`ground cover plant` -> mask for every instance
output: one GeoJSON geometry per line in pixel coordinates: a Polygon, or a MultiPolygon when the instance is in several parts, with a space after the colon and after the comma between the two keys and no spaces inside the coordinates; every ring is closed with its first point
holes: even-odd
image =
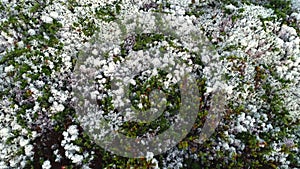
{"type": "MultiPolygon", "coordinates": [[[[193,0],[155,0],[151,1],[121,0],[0,0],[0,102],[0,168],[194,168],[300,168],[300,33],[300,0],[283,1],[267,0],[258,1],[246,0],[203,1],[193,0]],[[72,85],[77,83],[72,76],[81,58],[97,55],[101,54],[98,66],[100,67],[95,82],[98,105],[102,111],[101,117],[109,121],[112,128],[138,140],[143,137],[162,133],[175,122],[181,100],[179,87],[176,80],[166,72],[159,70],[138,74],[130,80],[130,97],[133,107],[138,110],[147,110],[150,106],[150,91],[156,89],[166,94],[165,109],[161,116],[148,117],[148,113],[140,116],[153,119],[150,123],[140,122],[122,122],[126,117],[115,110],[115,105],[122,103],[112,98],[111,72],[126,72],[125,67],[114,68],[126,61],[131,69],[138,69],[141,63],[154,62],[150,54],[162,59],[166,56],[167,63],[171,63],[173,58],[193,67],[189,71],[194,74],[199,92],[199,110],[194,124],[186,136],[172,148],[161,154],[154,154],[151,150],[142,158],[129,158],[114,154],[97,144],[92,136],[86,132],[85,126],[98,126],[92,120],[82,123],[74,105],[74,89],[72,85]],[[209,118],[214,94],[218,89],[218,80],[222,80],[222,88],[226,97],[222,111],[222,116],[213,134],[203,142],[197,141],[205,123],[209,118]],[[179,40],[181,37],[190,37],[193,28],[202,35],[203,40],[197,44],[189,44],[179,40]],[[165,34],[144,31],[151,27],[163,28],[169,21],[176,24],[165,34]],[[151,18],[152,14],[165,14],[162,20],[151,18]],[[131,15],[142,19],[132,23],[131,15]],[[176,30],[177,34],[173,34],[171,30],[176,30]],[[121,41],[116,36],[124,37],[121,41]]],[[[200,36],[191,36],[191,40],[200,36]]]]}

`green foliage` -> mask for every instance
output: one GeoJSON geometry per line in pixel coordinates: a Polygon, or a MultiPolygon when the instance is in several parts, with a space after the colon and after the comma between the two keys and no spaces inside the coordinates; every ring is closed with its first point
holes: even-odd
{"type": "Polygon", "coordinates": [[[150,48],[150,44],[156,41],[159,42],[163,41],[165,39],[164,35],[160,34],[138,34],[135,39],[136,39],[135,46],[134,44],[133,50],[138,51],[138,50],[142,50],[150,48]]]}
{"type": "Polygon", "coordinates": [[[14,62],[14,58],[20,57],[22,55],[27,52],[28,52],[30,51],[26,48],[18,48],[9,52],[5,55],[4,56],[0,61],[0,64],[8,63],[10,65],[15,65],[16,63],[14,62]]]}
{"type": "Polygon", "coordinates": [[[111,5],[107,5],[103,7],[96,9],[96,17],[106,22],[116,21],[115,20],[117,19],[117,15],[120,14],[121,8],[120,2],[116,1],[115,3],[111,5]]]}
{"type": "Polygon", "coordinates": [[[74,26],[79,25],[81,25],[82,29],[82,33],[83,32],[85,36],[92,36],[98,29],[94,21],[95,20],[89,20],[88,17],[79,17],[79,22],[74,24],[74,26]]]}
{"type": "Polygon", "coordinates": [[[202,16],[205,12],[201,8],[200,6],[192,6],[190,10],[185,13],[186,15],[190,16],[194,16],[198,17],[202,16]]]}
{"type": "Polygon", "coordinates": [[[34,13],[40,10],[41,4],[37,2],[31,7],[31,10],[30,8],[29,12],[34,13]]]}
{"type": "Polygon", "coordinates": [[[289,0],[269,0],[267,4],[263,5],[266,7],[273,9],[275,13],[278,17],[278,18],[282,18],[284,21],[286,18],[288,14],[289,16],[292,12],[291,5],[291,1],[289,0]]]}

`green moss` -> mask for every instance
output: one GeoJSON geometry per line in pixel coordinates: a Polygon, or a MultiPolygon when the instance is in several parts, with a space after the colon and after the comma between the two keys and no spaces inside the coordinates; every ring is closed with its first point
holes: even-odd
{"type": "Polygon", "coordinates": [[[192,6],[191,10],[187,11],[185,14],[185,15],[198,17],[202,16],[205,12],[204,11],[201,7],[197,6],[193,7],[192,6]]]}

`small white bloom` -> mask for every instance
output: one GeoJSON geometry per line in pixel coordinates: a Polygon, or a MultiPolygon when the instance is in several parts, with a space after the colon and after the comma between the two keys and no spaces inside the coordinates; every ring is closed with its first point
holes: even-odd
{"type": "Polygon", "coordinates": [[[19,48],[23,48],[24,46],[24,42],[23,41],[19,41],[17,44],[19,48]]]}
{"type": "Polygon", "coordinates": [[[36,34],[35,30],[31,29],[29,29],[28,32],[28,34],[32,36],[36,34]]]}
{"type": "Polygon", "coordinates": [[[61,146],[65,146],[66,142],[66,140],[62,140],[61,145],[61,146]]]}
{"type": "Polygon", "coordinates": [[[137,53],[137,55],[140,59],[141,58],[145,55],[144,54],[143,50],[139,50],[137,53]]]}
{"type": "Polygon", "coordinates": [[[226,151],[227,149],[228,151],[229,147],[228,143],[224,143],[223,146],[226,151]]]}
{"type": "Polygon", "coordinates": [[[153,63],[154,67],[160,66],[161,65],[161,61],[157,58],[155,58],[150,62],[153,63]]]}
{"type": "Polygon", "coordinates": [[[11,123],[12,129],[13,130],[21,130],[22,129],[22,125],[21,127],[16,121],[14,121],[11,123]]]}
{"type": "Polygon", "coordinates": [[[7,137],[10,131],[8,128],[2,128],[0,131],[0,136],[3,137],[7,137]]]}
{"type": "Polygon", "coordinates": [[[8,3],[8,0],[2,0],[2,2],[4,5],[8,3]]]}
{"type": "Polygon", "coordinates": [[[273,129],[273,128],[272,124],[268,124],[266,127],[268,128],[266,129],[273,129]]]}
{"type": "Polygon", "coordinates": [[[159,169],[158,165],[158,161],[154,158],[152,160],[152,164],[154,164],[156,165],[152,167],[155,169],[159,169]]]}
{"type": "Polygon", "coordinates": [[[76,140],[78,137],[77,135],[72,135],[70,139],[72,141],[76,140]]]}
{"type": "Polygon", "coordinates": [[[230,4],[231,5],[226,5],[225,8],[231,10],[236,10],[237,9],[234,5],[230,4]]]}
{"type": "Polygon", "coordinates": [[[65,137],[68,137],[69,133],[68,135],[68,132],[65,131],[61,134],[65,137]]]}
{"type": "Polygon", "coordinates": [[[96,49],[92,50],[92,54],[96,56],[97,54],[98,56],[98,51],[99,50],[96,49]]]}
{"type": "Polygon", "coordinates": [[[238,117],[238,121],[244,121],[245,119],[245,113],[243,113],[238,117]]]}
{"type": "Polygon", "coordinates": [[[248,43],[245,38],[244,38],[240,40],[241,45],[243,46],[247,46],[248,43]]]}
{"type": "Polygon", "coordinates": [[[46,162],[45,160],[42,166],[43,169],[50,169],[51,167],[50,161],[48,159],[46,162]]]}
{"type": "Polygon", "coordinates": [[[52,61],[48,61],[49,67],[51,69],[55,68],[54,67],[54,65],[52,61]]]}
{"type": "Polygon", "coordinates": [[[63,111],[65,107],[63,106],[65,105],[59,104],[55,101],[53,104],[53,107],[52,105],[51,110],[55,112],[59,112],[63,111]]]}
{"type": "Polygon", "coordinates": [[[141,110],[143,107],[142,103],[139,103],[138,106],[141,110]]]}
{"type": "Polygon", "coordinates": [[[20,146],[23,147],[29,143],[29,140],[27,139],[21,138],[19,142],[20,146]]]}
{"type": "Polygon", "coordinates": [[[115,55],[119,54],[120,50],[119,48],[114,48],[113,53],[115,55]]]}
{"type": "Polygon", "coordinates": [[[152,75],[150,76],[154,76],[158,75],[158,73],[157,68],[154,68],[152,72],[152,75]]]}
{"type": "Polygon", "coordinates": [[[67,132],[71,135],[78,135],[78,130],[76,125],[72,125],[68,127],[70,128],[67,129],[67,132]]]}
{"type": "Polygon", "coordinates": [[[169,86],[170,85],[169,82],[165,81],[162,83],[164,83],[164,87],[166,90],[169,86]]]}
{"type": "Polygon", "coordinates": [[[14,167],[13,168],[17,167],[16,164],[17,166],[17,161],[13,160],[10,160],[9,163],[10,163],[10,167],[14,167]]]}
{"type": "Polygon", "coordinates": [[[26,156],[30,156],[33,155],[33,151],[31,150],[33,150],[33,146],[31,145],[26,145],[24,149],[25,150],[25,154],[26,156]]]}
{"type": "Polygon", "coordinates": [[[36,138],[37,136],[37,132],[36,131],[32,131],[32,138],[36,138]]]}
{"type": "Polygon", "coordinates": [[[43,15],[41,18],[43,22],[48,23],[52,23],[53,19],[51,17],[43,15]]]}
{"type": "Polygon", "coordinates": [[[171,73],[168,73],[166,77],[166,78],[171,79],[173,78],[171,77],[173,77],[171,73]]]}
{"type": "Polygon", "coordinates": [[[51,103],[55,100],[54,99],[51,95],[48,100],[49,103],[51,103]]]}
{"type": "Polygon", "coordinates": [[[247,130],[245,127],[239,124],[235,127],[235,128],[238,133],[242,132],[246,132],[247,130]]]}
{"type": "Polygon", "coordinates": [[[149,160],[153,159],[154,155],[153,152],[147,152],[146,157],[147,161],[151,161],[149,160]]]}
{"type": "Polygon", "coordinates": [[[36,84],[38,87],[43,87],[45,84],[43,81],[39,80],[38,81],[37,79],[36,84]]]}
{"type": "Polygon", "coordinates": [[[110,62],[108,66],[108,71],[110,72],[114,72],[115,71],[115,67],[116,67],[114,63],[112,62],[110,62]]]}
{"type": "Polygon", "coordinates": [[[226,87],[226,90],[229,95],[233,93],[233,90],[234,86],[230,85],[226,87]]]}
{"type": "Polygon", "coordinates": [[[75,154],[77,155],[72,156],[72,162],[76,164],[79,163],[81,163],[83,159],[83,156],[81,155],[75,154]]]}
{"type": "Polygon", "coordinates": [[[59,104],[56,109],[59,113],[60,112],[63,111],[65,107],[63,106],[65,105],[59,104]]]}
{"type": "Polygon", "coordinates": [[[100,93],[98,91],[94,91],[90,93],[91,99],[94,100],[95,100],[100,93]]]}
{"type": "Polygon", "coordinates": [[[136,81],[134,79],[130,79],[130,83],[133,85],[136,85],[136,81]]]}
{"type": "Polygon", "coordinates": [[[9,72],[10,72],[14,70],[14,66],[12,65],[5,67],[4,70],[6,73],[9,72]]]}
{"type": "Polygon", "coordinates": [[[58,19],[59,16],[57,12],[53,11],[51,13],[50,11],[50,15],[49,13],[50,17],[52,17],[54,19],[58,19]]]}
{"type": "Polygon", "coordinates": [[[291,14],[291,16],[296,18],[297,21],[300,21],[300,13],[295,13],[295,12],[291,14]]]}

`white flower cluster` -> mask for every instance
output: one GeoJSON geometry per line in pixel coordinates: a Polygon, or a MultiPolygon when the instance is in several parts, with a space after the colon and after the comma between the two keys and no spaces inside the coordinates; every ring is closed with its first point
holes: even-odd
{"type": "MultiPolygon", "coordinates": [[[[243,113],[237,116],[237,120],[231,126],[233,132],[248,132],[252,133],[272,131],[273,127],[264,113],[260,112],[260,109],[263,108],[263,101],[259,99],[261,92],[253,93],[252,89],[258,87],[254,79],[258,64],[264,64],[268,65],[272,64],[281,65],[279,61],[282,58],[281,51],[273,50],[278,48],[286,52],[286,55],[291,58],[299,54],[299,45],[295,31],[291,28],[284,25],[280,32],[281,35],[271,34],[279,30],[279,23],[274,23],[265,21],[265,25],[261,23],[261,18],[275,17],[272,10],[257,6],[252,5],[248,6],[243,6],[244,12],[239,14],[241,18],[236,21],[227,18],[223,19],[222,11],[218,10],[210,11],[198,19],[206,32],[212,32],[212,42],[219,42],[220,39],[224,42],[219,44],[219,49],[223,50],[221,54],[202,58],[207,65],[204,70],[205,76],[209,77],[207,84],[208,85],[207,92],[209,93],[216,90],[215,82],[220,80],[221,75],[227,74],[232,77],[227,83],[226,88],[232,99],[241,104],[257,103],[258,105],[246,107],[247,109],[251,109],[251,113],[247,114],[243,113]],[[213,64],[210,59],[218,60],[220,56],[225,58],[233,54],[244,61],[238,61],[224,60],[218,64],[213,64]],[[233,71],[232,68],[242,63],[242,68],[239,72],[233,71]],[[224,49],[231,46],[239,48],[233,51],[227,51],[224,49]],[[218,67],[222,67],[219,71],[220,77],[216,78],[216,72],[214,72],[218,67]],[[227,36],[222,37],[220,30],[225,31],[227,36]],[[213,23],[212,16],[216,16],[217,22],[213,23]],[[245,81],[241,82],[240,76],[244,76],[245,81]],[[243,92],[238,89],[241,84],[243,92]],[[285,43],[281,38],[289,40],[285,43]],[[269,43],[274,41],[274,45],[269,43]],[[251,83],[243,83],[246,81],[251,83]]],[[[104,65],[105,75],[111,75],[116,70],[121,70],[121,72],[126,72],[133,67],[140,69],[145,65],[139,63],[141,57],[146,58],[150,54],[140,51],[130,53],[130,57],[138,56],[130,62],[129,68],[118,67],[111,60],[106,63],[102,62],[104,65]]],[[[121,31],[118,31],[117,25],[111,24],[111,26],[104,26],[102,33],[104,39],[111,39],[101,51],[117,51],[115,52],[110,52],[109,56],[117,55],[119,51],[120,40],[114,38],[113,34],[105,33],[109,27],[110,31],[116,32],[117,36],[121,34],[121,31]]],[[[138,23],[141,25],[154,25],[153,18],[143,14],[143,12],[139,12],[148,24],[138,23]]],[[[125,91],[120,90],[115,92],[116,98],[114,101],[115,106],[124,104],[120,99],[119,95],[125,91]]],[[[178,14],[183,13],[180,3],[171,1],[171,8],[180,9],[178,14]]],[[[175,26],[176,30],[182,29],[183,34],[185,33],[190,34],[186,26],[175,26]]],[[[228,143],[224,142],[222,147],[226,150],[232,149],[228,143]]],[[[239,8],[232,5],[226,7],[233,11],[237,12],[239,8]]],[[[135,81],[130,77],[122,79],[135,85],[135,81]]],[[[271,77],[269,79],[274,86],[279,86],[278,82],[271,77]]],[[[232,144],[239,140],[234,138],[234,135],[229,134],[232,144]]],[[[126,25],[130,28],[138,26],[135,23],[130,24],[129,20],[126,25]]],[[[146,26],[143,30],[150,31],[151,26],[146,26]]],[[[153,64],[160,64],[160,61],[153,60],[153,64]]],[[[191,17],[188,21],[195,22],[195,18],[191,17]]],[[[102,78],[101,83],[105,84],[106,80],[102,78]]],[[[289,107],[296,106],[296,103],[288,102],[294,105],[289,107]]],[[[286,69],[282,69],[278,68],[286,73],[286,69]]],[[[190,22],[177,22],[182,24],[190,22]]],[[[107,97],[105,93],[101,98],[107,97]]],[[[257,140],[263,142],[258,136],[257,140]]],[[[94,51],[94,55],[100,52],[94,51]]],[[[240,142],[235,145],[242,145],[240,142]]],[[[295,75],[290,76],[295,78],[295,75]]],[[[153,74],[156,74],[154,70],[153,74]]]]}
{"type": "Polygon", "coordinates": [[[179,169],[184,167],[183,161],[185,156],[185,151],[181,150],[180,150],[176,147],[172,148],[172,149],[168,151],[168,155],[167,156],[165,160],[164,158],[163,164],[163,168],[170,168],[179,169]]]}
{"type": "Polygon", "coordinates": [[[33,145],[29,144],[30,141],[36,138],[37,134],[34,130],[30,136],[28,131],[18,124],[15,114],[19,109],[19,107],[15,105],[14,107],[7,107],[10,103],[4,100],[0,102],[0,104],[3,108],[0,115],[0,139],[2,140],[0,143],[0,160],[0,167],[7,168],[12,167],[12,168],[20,166],[24,167],[26,163],[26,160],[33,160],[33,145]],[[21,155],[17,155],[17,152],[24,148],[25,154],[21,155]]]}
{"type": "Polygon", "coordinates": [[[64,140],[62,140],[61,144],[64,148],[65,149],[65,153],[66,157],[72,160],[72,163],[77,164],[81,164],[84,157],[78,153],[81,153],[81,148],[78,146],[73,144],[72,141],[75,141],[78,137],[78,130],[76,125],[72,125],[68,127],[67,131],[65,131],[63,132],[64,140]]]}
{"type": "MultiPolygon", "coordinates": [[[[96,43],[89,46],[92,55],[97,55],[109,52],[108,53],[108,58],[94,59],[95,56],[83,55],[84,61],[82,61],[85,65],[78,66],[78,73],[87,72],[90,65],[95,65],[91,68],[101,68],[101,72],[97,75],[99,86],[102,93],[92,91],[87,92],[94,96],[98,94],[97,98],[101,99],[105,98],[109,95],[113,96],[112,104],[115,108],[126,105],[131,102],[121,97],[126,91],[121,87],[117,89],[107,89],[104,87],[107,82],[106,76],[107,77],[117,82],[115,85],[125,86],[130,83],[135,85],[135,81],[132,76],[142,71],[145,76],[149,75],[151,77],[156,76],[159,67],[171,72],[167,75],[167,79],[164,83],[164,88],[168,88],[173,83],[177,83],[182,75],[197,70],[200,65],[193,65],[192,60],[195,56],[191,56],[185,52],[180,51],[166,41],[154,41],[153,44],[147,44],[147,51],[141,50],[136,51],[130,50],[128,56],[119,59],[122,61],[114,61],[113,57],[120,55],[120,51],[121,43],[125,36],[134,32],[138,34],[143,33],[150,33],[157,32],[156,21],[161,22],[160,33],[164,33],[166,37],[169,33],[179,39],[172,41],[172,44],[179,47],[183,47],[192,52],[196,52],[200,51],[199,46],[203,46],[205,49],[205,39],[197,39],[202,36],[199,33],[199,27],[194,26],[193,22],[196,18],[192,16],[181,16],[175,17],[171,15],[162,15],[159,19],[153,14],[144,12],[140,12],[134,15],[128,14],[119,17],[125,19],[120,23],[112,22],[101,27],[100,32],[101,38],[95,39],[96,43]],[[187,64],[177,64],[181,60],[187,64]],[[166,48],[166,51],[162,52],[159,49],[166,48]],[[135,32],[138,30],[143,30],[143,32],[135,32]],[[176,32],[171,31],[176,27],[176,32]],[[178,20],[178,22],[174,22],[174,18],[178,20]],[[126,27],[126,29],[124,28],[120,30],[120,27],[126,27]],[[194,38],[189,36],[192,36],[190,34],[194,34],[194,38]],[[180,39],[184,44],[179,43],[180,39]],[[102,72],[105,77],[102,77],[102,72]]],[[[120,125],[121,118],[120,113],[126,114],[125,118],[130,119],[129,115],[133,113],[125,107],[122,111],[124,110],[127,112],[110,112],[104,117],[115,125],[120,125]]],[[[96,124],[92,127],[88,127],[89,130],[99,130],[102,128],[97,128],[99,123],[97,118],[93,118],[83,117],[81,123],[84,126],[92,126],[89,124],[96,124]]],[[[94,113],[91,111],[87,111],[85,115],[91,117],[90,113],[94,113]]],[[[78,86],[79,91],[84,91],[81,86],[78,86]]],[[[97,138],[106,135],[101,132],[101,136],[99,134],[97,138]]],[[[207,47],[205,55],[210,52],[207,47]]],[[[143,106],[139,103],[140,108],[143,106]]],[[[91,109],[90,105],[87,109],[91,109]]]]}
{"type": "Polygon", "coordinates": [[[296,12],[298,12],[299,15],[300,11],[300,5],[299,0],[291,0],[291,5],[292,9],[296,12]]]}
{"type": "Polygon", "coordinates": [[[14,66],[12,65],[10,65],[4,68],[4,72],[7,72],[5,73],[10,72],[14,70],[14,66]]]}
{"type": "MultiPolygon", "coordinates": [[[[278,93],[284,96],[283,102],[294,122],[299,120],[300,104],[300,72],[300,39],[297,30],[287,25],[269,21],[260,21],[275,16],[272,10],[260,6],[246,5],[239,7],[232,5],[224,7],[232,12],[228,18],[221,9],[205,9],[203,15],[198,18],[194,16],[183,16],[193,1],[185,0],[173,0],[167,1],[168,5],[163,1],[156,1],[164,7],[164,12],[170,13],[157,24],[154,16],[137,9],[150,2],[146,1],[125,0],[120,3],[121,10],[119,18],[123,20],[122,24],[114,22],[109,23],[97,18],[97,10],[108,5],[114,10],[117,0],[87,0],[77,1],[77,5],[71,10],[69,2],[60,0],[45,6],[38,12],[34,13],[28,12],[34,7],[35,1],[23,3],[25,9],[17,9],[20,2],[3,0],[1,5],[6,9],[0,11],[0,25],[6,25],[8,15],[29,14],[33,18],[38,18],[38,22],[28,21],[31,25],[27,32],[31,37],[40,34],[45,40],[50,40],[51,36],[45,32],[40,32],[40,28],[45,23],[50,25],[58,21],[62,26],[57,35],[59,42],[64,45],[61,51],[54,47],[37,48],[44,45],[42,41],[35,39],[25,45],[25,36],[21,35],[21,27],[25,27],[22,20],[18,21],[23,26],[15,28],[11,23],[8,29],[0,33],[0,59],[9,52],[18,49],[25,48],[43,53],[42,55],[27,56],[29,52],[13,59],[17,66],[10,64],[1,66],[0,91],[6,86],[14,86],[11,95],[16,94],[16,99],[21,105],[33,103],[33,108],[26,109],[24,114],[20,115],[17,113],[22,110],[18,105],[10,101],[10,94],[2,97],[0,103],[0,152],[0,168],[23,168],[27,160],[33,160],[33,146],[29,143],[34,140],[38,134],[34,130],[31,134],[18,123],[19,116],[27,121],[25,125],[39,124],[39,128],[45,128],[53,122],[48,118],[65,110],[70,92],[62,89],[72,71],[72,60],[84,46],[89,46],[90,37],[84,34],[82,30],[87,29],[85,25],[90,23],[100,29],[101,38],[104,42],[100,51],[92,51],[93,55],[109,51],[109,58],[119,54],[123,36],[131,33],[137,27],[146,32],[153,32],[152,28],[163,29],[159,26],[175,19],[176,23],[165,32],[172,34],[175,28],[183,41],[189,39],[194,30],[190,28],[196,23],[201,24],[205,34],[211,35],[212,40],[216,45],[219,55],[210,53],[210,49],[205,49],[207,55],[202,55],[202,60],[205,65],[203,73],[207,80],[207,88],[206,95],[215,92],[220,85],[215,85],[225,75],[229,77],[226,84],[222,84],[233,103],[233,107],[243,105],[245,110],[238,114],[229,116],[233,122],[222,122],[221,126],[230,124],[228,131],[224,131],[227,140],[217,140],[213,149],[230,151],[232,156],[236,153],[241,153],[245,146],[240,139],[235,138],[236,134],[246,133],[259,134],[268,132],[275,136],[281,129],[273,121],[274,115],[263,111],[270,108],[261,97],[266,93],[262,88],[262,84],[268,82],[272,88],[271,93],[282,88],[283,84],[269,73],[265,66],[273,67],[280,78],[292,81],[278,93]],[[13,82],[12,74],[20,69],[20,65],[28,65],[29,69],[19,76],[29,84],[21,91],[23,81],[13,82]],[[48,89],[51,94],[49,98],[50,108],[45,108],[37,101],[48,89]],[[22,100],[22,92],[30,96],[27,100],[22,100]],[[131,22],[132,16],[139,17],[139,22],[131,22]],[[32,74],[40,74],[39,79],[33,79],[32,74]],[[45,65],[50,71],[50,76],[46,76],[45,65]],[[25,155],[16,155],[23,148],[25,155]],[[39,120],[33,120],[35,115],[39,116],[39,120]],[[258,77],[259,71],[262,75],[268,77],[258,77]],[[125,24],[127,31],[121,28],[125,24]],[[40,120],[43,113],[45,118],[40,120]],[[41,121],[40,125],[37,121],[41,121]]],[[[190,56],[183,52],[179,52],[165,41],[155,43],[148,52],[138,51],[130,51],[129,58],[124,66],[111,60],[97,60],[97,66],[103,66],[105,76],[111,76],[116,73],[127,72],[134,69],[141,71],[150,66],[145,64],[152,62],[154,67],[171,64],[175,65],[174,60],[180,58],[190,63],[190,56]],[[159,48],[164,48],[168,51],[159,59],[153,59],[152,56],[160,58],[159,48]]],[[[72,124],[63,134],[64,138],[61,144],[66,150],[66,156],[76,164],[81,164],[86,155],[82,155],[81,148],[73,143],[78,137],[78,128],[72,124]]],[[[284,144],[280,142],[272,142],[272,155],[266,155],[266,159],[279,162],[282,168],[289,168],[288,154],[280,152],[284,144]]],[[[173,149],[163,163],[166,168],[178,168],[183,167],[183,152],[173,149]]],[[[296,19],[299,26],[300,14],[299,0],[292,0],[292,17],[296,19]]],[[[96,114],[90,114],[83,125],[94,126],[99,129],[99,125],[92,120],[102,117],[103,111],[96,114]]],[[[179,74],[184,71],[179,68],[172,75],[168,75],[168,81],[164,82],[166,89],[171,83],[177,83],[179,74]]],[[[120,89],[107,93],[115,95],[114,106],[124,105],[124,100],[118,96],[125,92],[120,89]]],[[[110,123],[111,126],[119,125],[121,120],[119,114],[108,112],[107,118],[115,122],[110,123]]],[[[194,43],[180,44],[194,52],[198,50],[194,43]]],[[[136,84],[135,80],[130,76],[122,79],[124,83],[136,84]]],[[[41,168],[51,168],[50,160],[45,160],[41,168]]],[[[158,165],[152,154],[148,152],[147,159],[158,165]]],[[[292,133],[288,136],[295,140],[292,145],[297,145],[296,133],[292,133]]],[[[96,97],[106,98],[108,94],[91,93],[96,97]]],[[[100,88],[104,88],[106,78],[100,78],[100,88]]],[[[157,69],[152,69],[151,76],[157,75],[157,69]]],[[[53,151],[59,160],[61,156],[57,150],[53,151]]],[[[256,138],[259,143],[265,143],[258,135],[256,138]]],[[[193,69],[183,69],[189,72],[198,68],[193,66],[193,69]]],[[[41,5],[50,3],[46,0],[41,5]]],[[[297,148],[290,148],[294,151],[298,151],[297,148]]],[[[197,0],[193,4],[200,4],[197,0]]],[[[175,45],[180,42],[173,41],[175,45]]],[[[101,135],[108,134],[103,131],[101,135]]],[[[121,73],[119,77],[125,77],[121,73]]],[[[265,144],[260,144],[261,148],[265,144]]]]}
{"type": "MultiPolygon", "coordinates": [[[[235,136],[238,133],[249,133],[253,134],[270,132],[275,134],[280,129],[273,126],[277,124],[273,120],[274,115],[268,115],[262,110],[270,108],[261,97],[265,92],[259,85],[266,82],[271,83],[271,87],[277,89],[282,88],[282,84],[274,77],[268,75],[260,82],[255,81],[260,70],[264,70],[266,74],[271,73],[266,70],[260,65],[273,66],[281,78],[292,80],[292,84],[288,84],[288,88],[279,93],[284,99],[283,101],[294,121],[299,120],[299,98],[296,93],[299,93],[299,69],[298,71],[300,54],[299,37],[295,29],[289,26],[285,25],[280,26],[279,22],[264,21],[263,25],[261,18],[275,17],[272,10],[259,6],[249,5],[245,5],[238,7],[231,5],[225,7],[233,13],[225,15],[222,11],[214,9],[199,18],[199,22],[203,23],[203,28],[211,37],[213,42],[218,42],[217,44],[220,56],[225,59],[222,60],[223,66],[227,69],[223,69],[224,73],[229,77],[228,82],[231,86],[231,92],[229,99],[233,101],[233,106],[243,105],[248,112],[242,112],[238,115],[231,115],[233,121],[229,123],[230,130],[223,132],[230,132],[228,136],[231,144],[238,140],[235,136]],[[236,20],[232,20],[232,16],[237,16],[236,20]],[[243,9],[243,12],[238,12],[238,9],[243,9]]],[[[264,147],[265,141],[257,137],[257,141],[259,142],[259,146],[264,147]]],[[[222,143],[224,149],[229,150],[230,146],[226,143],[222,143]]],[[[240,144],[233,146],[240,150],[240,144]]],[[[208,88],[209,92],[212,89],[208,88]]]]}
{"type": "Polygon", "coordinates": [[[266,159],[271,161],[275,161],[279,163],[280,163],[280,168],[287,168],[285,169],[289,168],[290,161],[288,159],[289,154],[283,151],[282,152],[283,146],[285,144],[281,143],[275,142],[271,144],[272,148],[272,152],[270,154],[266,154],[265,157],[266,159]]]}
{"type": "MultiPolygon", "coordinates": [[[[84,43],[82,41],[90,39],[76,30],[70,30],[74,22],[77,22],[81,12],[79,7],[75,7],[75,13],[71,11],[65,1],[58,1],[50,4],[45,0],[41,5],[47,4],[43,9],[36,13],[29,12],[33,7],[36,1],[23,3],[24,8],[17,10],[17,6],[21,2],[15,1],[3,1],[2,5],[6,8],[0,12],[1,20],[1,25],[8,20],[5,17],[11,13],[15,15],[23,12],[34,18],[40,16],[40,23],[33,23],[33,20],[28,20],[32,26],[28,31],[29,35],[33,36],[41,33],[45,39],[50,40],[50,37],[44,32],[40,32],[40,28],[43,23],[52,24],[56,19],[61,23],[63,28],[59,30],[58,34],[59,40],[65,45],[61,53],[55,48],[49,47],[40,51],[45,55],[35,55],[29,58],[24,54],[19,57],[15,58],[15,62],[19,64],[28,64],[32,70],[23,73],[22,78],[32,85],[30,88],[33,100],[28,101],[35,102],[33,110],[28,109],[24,118],[29,125],[36,122],[32,119],[35,113],[39,115],[44,114],[50,117],[51,115],[62,111],[65,109],[64,105],[69,95],[68,91],[61,90],[61,88],[71,72],[71,57],[74,57],[84,43]],[[48,102],[53,103],[50,113],[48,109],[41,108],[39,103],[36,101],[42,92],[41,91],[45,85],[51,86],[51,95],[48,102]],[[51,76],[44,79],[32,80],[28,75],[33,73],[45,75],[42,71],[42,65],[40,61],[45,62],[49,67],[51,71],[51,76]],[[55,70],[56,66],[61,61],[60,69],[55,70]],[[52,60],[46,59],[46,57],[52,60]]],[[[0,126],[2,126],[1,135],[1,141],[0,146],[2,151],[0,160],[1,164],[0,168],[23,167],[28,159],[32,162],[33,152],[33,146],[27,143],[36,137],[36,133],[34,130],[31,138],[17,122],[16,113],[19,111],[18,106],[6,101],[9,99],[4,97],[1,101],[1,121],[0,126]],[[15,155],[21,148],[25,149],[25,156],[21,156],[15,157],[15,155]],[[8,140],[13,137],[15,138],[8,144],[4,143],[8,140]],[[24,134],[29,140],[22,139],[24,134]],[[20,132],[21,135],[12,134],[20,132]]],[[[23,41],[18,41],[19,37],[23,37],[19,34],[20,28],[11,27],[6,31],[1,31],[0,38],[0,59],[7,53],[5,49],[9,52],[15,49],[14,41],[19,48],[24,47],[23,41]]],[[[86,14],[90,14],[89,10],[94,12],[98,5],[104,6],[108,3],[112,4],[114,1],[98,1],[91,6],[92,10],[86,8],[82,8],[86,14]]],[[[27,48],[35,49],[44,42],[34,39],[29,42],[27,48]]],[[[18,69],[13,65],[5,65],[3,71],[8,74],[18,69]]],[[[12,78],[8,77],[3,77],[5,81],[1,80],[1,86],[12,84],[12,78]]],[[[50,121],[43,121],[43,124],[38,124],[40,128],[50,125],[50,121]]],[[[82,157],[77,155],[76,157],[72,157],[74,162],[80,163],[82,157]]],[[[51,168],[50,161],[45,161],[42,168],[51,168]]],[[[80,1],[80,4],[87,5],[90,1],[80,1]]],[[[20,87],[20,83],[18,81],[15,86],[20,87]]],[[[92,18],[92,14],[86,17],[92,18]]],[[[69,138],[74,139],[74,136],[69,138]]],[[[3,65],[0,66],[2,70],[3,65]]],[[[18,91],[19,89],[14,90],[18,91]]]]}
{"type": "Polygon", "coordinates": [[[151,152],[147,152],[146,158],[147,162],[151,162],[152,166],[151,164],[151,168],[155,169],[159,169],[158,165],[158,161],[154,158],[154,154],[151,152]]]}

